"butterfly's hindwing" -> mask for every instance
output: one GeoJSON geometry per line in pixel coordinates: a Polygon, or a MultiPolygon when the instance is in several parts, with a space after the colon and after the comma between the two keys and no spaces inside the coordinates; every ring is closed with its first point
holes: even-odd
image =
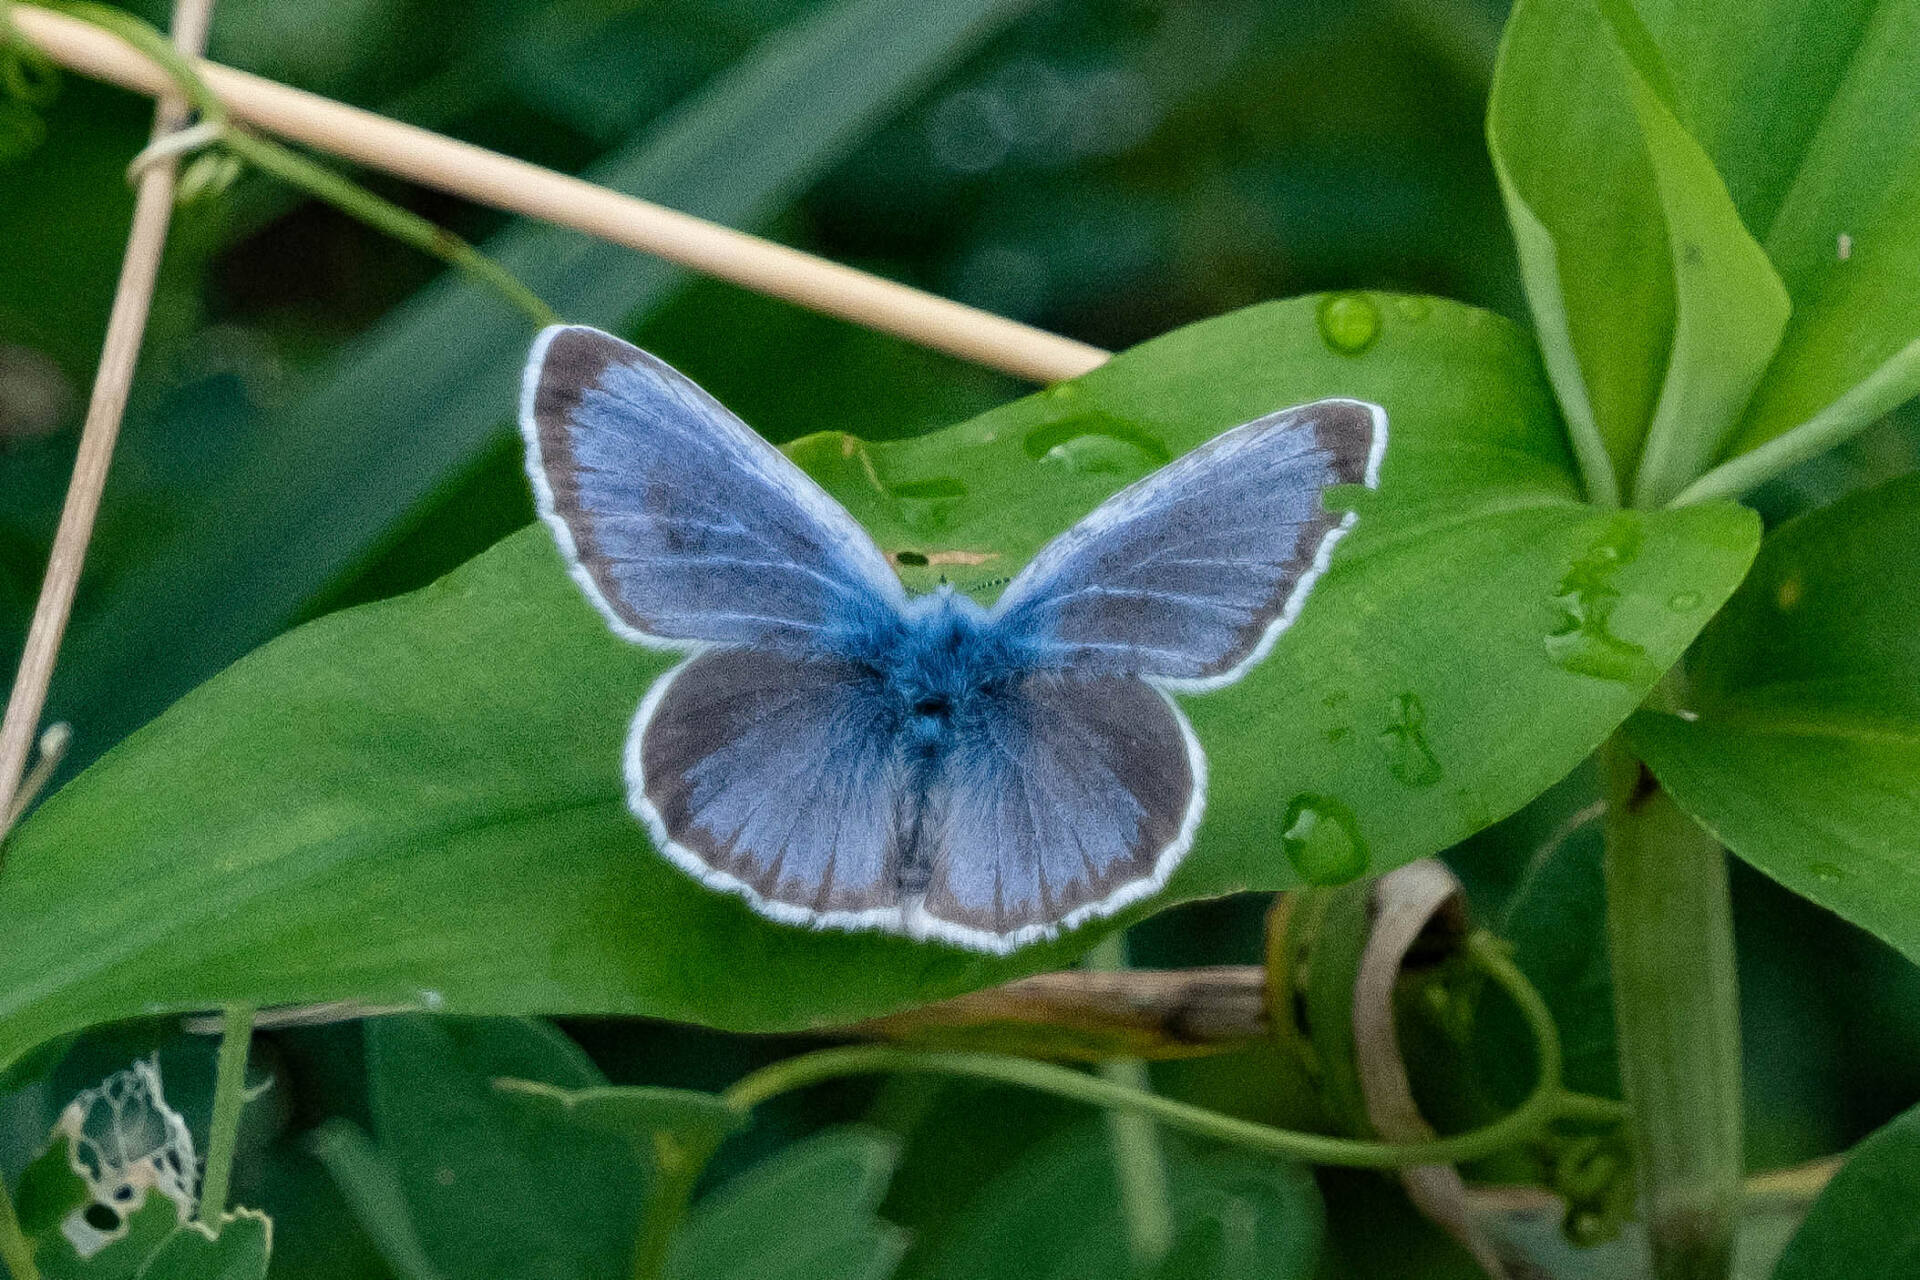
{"type": "Polygon", "coordinates": [[[643,705],[628,745],[627,766],[630,801],[674,860],[706,882],[744,895],[762,910],[783,919],[850,924],[895,909],[905,806],[911,802],[908,777],[884,708],[872,704],[856,671],[837,658],[805,659],[762,650],[727,648],[702,653],[660,680],[643,705]]]}
{"type": "Polygon", "coordinates": [[[1183,716],[1164,694],[1132,676],[1069,676],[1044,671],[1027,676],[1001,699],[997,711],[958,740],[946,761],[934,797],[938,837],[923,905],[924,931],[965,944],[1003,950],[1114,911],[1158,889],[1191,843],[1204,801],[1204,758],[1183,716]]]}

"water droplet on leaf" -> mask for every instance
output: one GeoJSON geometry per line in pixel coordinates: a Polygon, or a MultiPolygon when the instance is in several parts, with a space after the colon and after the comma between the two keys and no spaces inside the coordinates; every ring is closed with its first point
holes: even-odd
{"type": "Polygon", "coordinates": [[[1288,804],[1281,844],[1296,872],[1310,884],[1326,886],[1346,883],[1366,873],[1370,857],[1352,812],[1338,801],[1324,795],[1302,794],[1288,804]]]}
{"type": "Polygon", "coordinates": [[[1394,308],[1398,314],[1410,321],[1417,322],[1426,319],[1432,310],[1431,300],[1426,297],[1414,295],[1395,298],[1394,308]]]}
{"type": "Polygon", "coordinates": [[[1423,732],[1425,709],[1417,694],[1403,693],[1394,698],[1389,726],[1378,735],[1377,741],[1387,756],[1390,770],[1397,779],[1408,786],[1419,788],[1432,786],[1442,779],[1443,770],[1423,732]]]}
{"type": "Polygon", "coordinates": [[[1319,327],[1323,338],[1332,349],[1343,354],[1356,355],[1368,348],[1378,335],[1381,319],[1378,307],[1370,298],[1358,293],[1332,294],[1323,299],[1318,309],[1319,327]]]}
{"type": "Polygon", "coordinates": [[[1645,647],[1618,636],[1611,628],[1612,616],[1622,596],[1614,581],[1619,570],[1637,557],[1641,539],[1640,525],[1634,513],[1620,512],[1613,518],[1603,536],[1571,566],[1558,585],[1554,599],[1562,618],[1544,642],[1549,659],[1570,672],[1629,683],[1652,675],[1645,647]]]}
{"type": "Polygon", "coordinates": [[[1027,454],[1044,464],[1077,473],[1140,476],[1167,463],[1172,453],[1159,438],[1138,425],[1095,411],[1063,419],[1034,428],[1022,442],[1027,454]]]}
{"type": "Polygon", "coordinates": [[[920,480],[888,482],[885,488],[897,505],[901,522],[909,528],[922,535],[937,533],[950,526],[957,508],[968,492],[967,485],[952,477],[934,477],[920,480]]]}
{"type": "Polygon", "coordinates": [[[1109,474],[1139,474],[1152,469],[1154,465],[1148,456],[1131,443],[1101,434],[1091,434],[1078,437],[1053,447],[1040,459],[1043,463],[1075,472],[1109,474]]]}

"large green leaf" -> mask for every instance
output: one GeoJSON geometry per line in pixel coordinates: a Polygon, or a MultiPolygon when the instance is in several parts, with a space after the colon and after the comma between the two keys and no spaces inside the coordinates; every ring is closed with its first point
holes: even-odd
{"type": "MultiPolygon", "coordinates": [[[[71,636],[49,709],[78,726],[78,751],[90,756],[205,677],[292,623],[319,592],[384,546],[425,498],[461,474],[510,418],[529,322],[486,291],[454,273],[442,277],[357,340],[292,404],[230,429],[234,453],[197,474],[192,513],[183,529],[152,529],[140,569],[110,584],[71,636]]],[[[595,182],[729,225],[763,224],[946,68],[1028,7],[1032,0],[838,0],[775,34],[659,125],[582,175],[595,182]]],[[[667,299],[685,274],[659,260],[555,228],[528,224],[505,231],[484,248],[570,320],[614,327],[667,299]]],[[[205,405],[195,400],[150,428],[161,435],[199,437],[205,405]]]]}
{"type": "Polygon", "coordinates": [[[1739,216],[1710,159],[1672,112],[1668,70],[1633,12],[1618,0],[1521,0],[1508,24],[1489,110],[1489,140],[1520,250],[1524,279],[1550,368],[1597,500],[1630,494],[1637,506],[1659,506],[1699,474],[1723,446],[1780,341],[1789,308],[1785,289],[1739,216]]]}
{"type": "Polygon", "coordinates": [[[1920,1107],[1895,1119],[1860,1143],[1814,1204],[1780,1258],[1772,1280],[1902,1280],[1920,1273],[1920,1216],[1913,1211],[1920,1198],[1920,1107]]]}
{"type": "MultiPolygon", "coordinates": [[[[625,804],[618,757],[634,706],[669,658],[616,641],[567,577],[544,529],[531,528],[417,595],[328,616],[273,643],[188,697],[52,799],[15,834],[0,894],[0,1059],[71,1026],[146,1010],[349,997],[474,1012],[635,1012],[743,1029],[834,1024],[1063,963],[1098,937],[1098,927],[997,960],[876,935],[821,934],[769,923],[657,858],[625,804]]],[[[1348,844],[1342,872],[1388,868],[1447,846],[1516,808],[1565,773],[1630,712],[1745,572],[1758,536],[1753,514],[1725,504],[1662,513],[1598,512],[1581,502],[1531,348],[1509,325],[1474,309],[1422,299],[1350,298],[1344,310],[1376,326],[1363,355],[1322,339],[1318,299],[1269,304],[1180,331],[1131,351],[1084,378],[927,437],[874,447],[840,435],[799,441],[793,454],[865,522],[918,590],[944,575],[983,593],[1109,492],[1162,461],[1273,407],[1334,393],[1378,398],[1394,422],[1380,494],[1356,491],[1363,517],[1312,602],[1269,659],[1232,688],[1186,703],[1211,764],[1210,807],[1195,850],[1156,904],[1298,882],[1283,851],[1309,812],[1348,844]]]]}
{"type": "Polygon", "coordinates": [[[1920,477],[1909,476],[1858,494],[1785,525],[1770,536],[1749,580],[1703,636],[1690,666],[1699,700],[1697,719],[1643,712],[1629,723],[1633,742],[1677,801],[1739,855],[1786,885],[1920,959],[1920,577],[1920,477]]]}
{"type": "Polygon", "coordinates": [[[1792,297],[1793,313],[1781,348],[1749,405],[1729,453],[1753,453],[1729,469],[1747,484],[1855,432],[1920,389],[1920,309],[1913,305],[1920,278],[1920,151],[1911,144],[1920,127],[1920,3],[1908,0],[1634,0],[1671,72],[1676,111],[1723,174],[1746,225],[1759,238],[1792,297]]]}

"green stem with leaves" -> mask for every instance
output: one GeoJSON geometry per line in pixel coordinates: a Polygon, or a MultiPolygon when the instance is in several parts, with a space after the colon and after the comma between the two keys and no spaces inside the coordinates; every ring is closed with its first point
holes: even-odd
{"type": "MultiPolygon", "coordinates": [[[[1600,752],[1607,789],[1605,877],[1620,1066],[1644,1193],[1655,1275],[1661,1280],[1722,1280],[1729,1275],[1742,1169],[1741,1055],[1736,972],[1726,860],[1720,844],[1681,811],[1617,732],[1600,752]]],[[[1677,668],[1649,699],[1648,706],[1669,711],[1682,705],[1682,685],[1677,668]]]]}

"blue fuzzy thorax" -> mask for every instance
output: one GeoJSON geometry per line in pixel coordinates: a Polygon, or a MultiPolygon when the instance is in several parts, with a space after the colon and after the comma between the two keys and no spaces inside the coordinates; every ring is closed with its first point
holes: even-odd
{"type": "Polygon", "coordinates": [[[929,760],[945,754],[961,731],[989,720],[1012,683],[1033,668],[1029,657],[975,601],[943,583],[935,592],[912,598],[904,613],[878,612],[846,628],[836,650],[862,668],[868,696],[874,699],[877,712],[902,734],[909,753],[929,760]]]}

